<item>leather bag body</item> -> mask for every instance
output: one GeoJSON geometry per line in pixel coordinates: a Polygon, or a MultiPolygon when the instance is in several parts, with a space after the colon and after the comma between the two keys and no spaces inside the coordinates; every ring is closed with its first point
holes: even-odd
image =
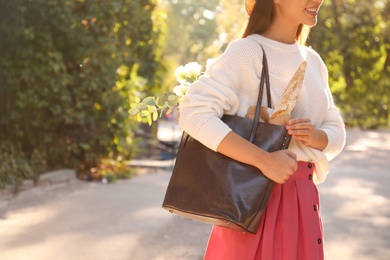
{"type": "MultiPolygon", "coordinates": [[[[210,224],[236,229],[245,232],[256,233],[262,215],[272,191],[274,182],[262,174],[260,170],[253,166],[239,162],[208,148],[184,132],[180,144],[174,168],[167,189],[163,203],[163,208],[181,216],[210,224]]],[[[265,85],[266,87],[268,106],[271,107],[270,91],[267,60],[263,49],[263,69],[260,84],[259,95],[254,120],[231,115],[224,115],[222,119],[234,132],[263,149],[270,152],[288,148],[291,139],[284,126],[275,125],[259,122],[260,109],[265,85]]]]}

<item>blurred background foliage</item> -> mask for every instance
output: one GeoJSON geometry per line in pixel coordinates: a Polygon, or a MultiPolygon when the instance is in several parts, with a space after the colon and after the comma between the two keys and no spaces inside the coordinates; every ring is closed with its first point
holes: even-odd
{"type": "MultiPolygon", "coordinates": [[[[131,104],[139,101],[139,93],[152,91],[160,85],[162,66],[162,54],[163,34],[166,29],[165,12],[156,5],[157,0],[124,0],[118,1],[74,0],[59,1],[37,0],[0,0],[0,139],[14,147],[2,152],[30,161],[34,153],[46,154],[44,159],[48,168],[71,167],[85,173],[100,173],[95,168],[110,159],[115,161],[121,170],[125,160],[134,154],[136,147],[133,137],[133,130],[138,127],[130,118],[127,112],[131,104]]],[[[8,171],[1,172],[2,175],[20,175],[20,169],[9,164],[8,171]]]]}
{"type": "Polygon", "coordinates": [[[328,66],[329,74],[329,83],[338,106],[342,111],[347,125],[364,128],[377,128],[383,126],[388,127],[390,122],[390,19],[390,0],[382,0],[366,1],[362,0],[334,0],[325,2],[320,12],[318,24],[312,31],[308,44],[318,51],[328,66]]]}
{"type": "MultiPolygon", "coordinates": [[[[70,167],[98,178],[118,172],[119,176],[127,176],[125,162],[135,156],[140,143],[133,133],[146,126],[137,124],[129,115],[129,110],[145,96],[170,91],[177,85],[173,70],[193,60],[205,65],[207,59],[218,56],[226,47],[229,42],[240,37],[246,20],[242,0],[223,1],[219,0],[68,0],[64,1],[32,0],[0,0],[0,132],[1,158],[18,158],[23,164],[3,159],[0,163],[0,183],[17,184],[21,178],[36,179],[38,174],[48,169],[70,167]]],[[[319,52],[329,69],[329,81],[336,101],[342,112],[347,125],[364,128],[389,127],[390,83],[390,0],[326,0],[320,12],[318,25],[313,29],[307,44],[319,52]]]]}

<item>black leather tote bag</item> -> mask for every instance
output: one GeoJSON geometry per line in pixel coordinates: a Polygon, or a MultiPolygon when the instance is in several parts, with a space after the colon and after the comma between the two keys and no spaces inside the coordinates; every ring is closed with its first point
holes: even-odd
{"type": "MultiPolygon", "coordinates": [[[[182,137],[173,171],[166,192],[162,207],[171,212],[195,220],[211,224],[235,229],[245,232],[256,233],[263,212],[270,196],[274,183],[255,167],[237,161],[211,150],[184,132],[182,137]]],[[[234,132],[265,150],[271,152],[283,149],[287,149],[291,139],[284,126],[270,124],[259,122],[260,109],[265,85],[267,96],[268,107],[271,106],[270,86],[267,59],[263,48],[263,67],[257,104],[254,120],[225,114],[222,119],[234,132]]]]}

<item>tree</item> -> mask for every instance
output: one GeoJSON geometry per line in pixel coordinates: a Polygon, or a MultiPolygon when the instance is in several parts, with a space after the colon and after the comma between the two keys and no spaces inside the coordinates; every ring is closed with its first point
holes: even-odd
{"type": "Polygon", "coordinates": [[[137,102],[142,91],[150,91],[158,85],[161,68],[161,36],[164,31],[163,11],[156,7],[156,0],[115,0],[111,1],[71,0],[59,4],[55,1],[39,0],[32,1],[16,0],[8,1],[0,0],[0,49],[1,93],[5,95],[0,122],[0,141],[7,141],[21,148],[28,159],[37,150],[46,155],[50,167],[78,167],[87,171],[97,165],[102,158],[130,158],[134,151],[132,132],[136,126],[130,119],[128,111],[132,102],[137,102]]]}
{"type": "Polygon", "coordinates": [[[378,0],[374,2],[359,0],[334,0],[324,3],[320,13],[318,25],[313,30],[308,42],[322,55],[329,70],[330,77],[329,82],[337,103],[343,112],[345,120],[349,125],[367,128],[376,128],[380,126],[389,126],[390,118],[389,108],[390,104],[390,66],[389,62],[390,44],[389,22],[387,18],[389,14],[389,1],[378,0]]]}
{"type": "Polygon", "coordinates": [[[247,19],[247,15],[244,6],[244,1],[240,0],[222,1],[219,2],[218,10],[220,10],[216,17],[217,26],[218,38],[220,42],[221,50],[224,50],[229,42],[242,37],[244,26],[247,19]]]}
{"type": "Polygon", "coordinates": [[[167,11],[168,20],[167,27],[166,45],[163,51],[166,68],[166,72],[164,76],[164,81],[161,90],[170,92],[177,82],[174,76],[174,72],[177,67],[192,61],[196,61],[201,64],[205,64],[207,59],[214,56],[218,53],[218,47],[215,46],[214,42],[217,38],[216,27],[216,21],[215,17],[218,12],[218,0],[207,1],[207,0],[192,1],[186,0],[165,0],[163,3],[167,11]]]}

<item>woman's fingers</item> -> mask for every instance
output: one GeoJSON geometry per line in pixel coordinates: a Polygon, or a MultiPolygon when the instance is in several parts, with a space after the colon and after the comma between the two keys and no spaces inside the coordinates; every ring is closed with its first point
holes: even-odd
{"type": "Polygon", "coordinates": [[[298,118],[290,120],[286,127],[288,131],[288,132],[293,138],[298,140],[302,142],[307,145],[311,145],[315,140],[315,132],[316,128],[309,118],[298,118]]]}
{"type": "Polygon", "coordinates": [[[276,182],[281,184],[286,182],[293,174],[297,169],[298,165],[296,160],[297,156],[292,152],[288,150],[281,150],[275,152],[269,153],[268,163],[261,169],[264,175],[276,182]]]}

